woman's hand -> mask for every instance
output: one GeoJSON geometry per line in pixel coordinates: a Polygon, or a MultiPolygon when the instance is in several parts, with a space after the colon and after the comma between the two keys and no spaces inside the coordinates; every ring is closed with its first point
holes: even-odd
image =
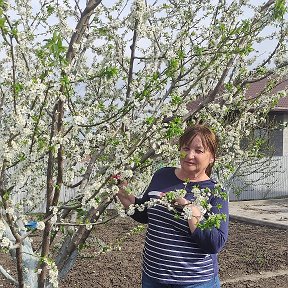
{"type": "Polygon", "coordinates": [[[202,219],[202,217],[200,209],[196,206],[192,204],[188,204],[186,207],[191,210],[192,217],[189,219],[188,220],[189,227],[192,233],[194,232],[197,227],[197,226],[202,219]]]}
{"type": "Polygon", "coordinates": [[[191,203],[191,202],[186,199],[182,197],[180,198],[175,199],[174,203],[176,207],[177,206],[183,207],[185,206],[191,203]]]}
{"type": "Polygon", "coordinates": [[[131,204],[135,204],[135,196],[131,194],[128,194],[128,193],[125,189],[128,183],[127,181],[121,181],[118,186],[119,190],[117,194],[117,196],[120,201],[126,210],[131,204]]]}
{"type": "Polygon", "coordinates": [[[197,227],[202,218],[201,212],[199,208],[185,198],[182,197],[180,198],[175,199],[174,203],[173,203],[175,207],[180,208],[190,209],[191,211],[192,216],[189,220],[188,218],[188,224],[191,231],[193,233],[197,227]]]}
{"type": "Polygon", "coordinates": [[[191,211],[192,217],[189,219],[188,220],[189,227],[192,233],[194,232],[202,218],[201,212],[199,208],[186,199],[182,197],[183,198],[179,198],[175,199],[174,205],[177,207],[182,207],[180,208],[188,207],[185,209],[190,209],[191,211]]]}

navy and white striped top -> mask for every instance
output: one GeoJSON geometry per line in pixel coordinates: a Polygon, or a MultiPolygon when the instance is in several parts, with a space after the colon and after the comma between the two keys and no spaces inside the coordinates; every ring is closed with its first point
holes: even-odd
{"type": "MultiPolygon", "coordinates": [[[[176,219],[173,212],[168,211],[166,207],[159,205],[146,209],[142,212],[136,210],[132,218],[139,222],[148,224],[143,255],[143,271],[150,277],[162,283],[171,284],[190,284],[204,282],[210,280],[218,274],[218,268],[217,253],[223,248],[228,236],[228,202],[218,197],[211,196],[210,201],[213,213],[225,213],[227,216],[227,220],[222,222],[219,229],[215,228],[202,230],[198,228],[192,233],[189,228],[188,221],[182,218],[176,219]],[[219,202],[223,207],[219,210],[216,206],[219,202]]],[[[215,186],[215,182],[211,180],[196,182],[192,182],[187,185],[175,175],[175,167],[167,167],[159,170],[155,173],[149,185],[142,198],[136,198],[136,204],[141,204],[151,199],[159,196],[160,192],[167,192],[185,188],[188,192],[185,197],[189,200],[193,200],[194,195],[190,193],[193,186],[196,185],[201,189],[207,187],[211,189],[215,186]]]]}

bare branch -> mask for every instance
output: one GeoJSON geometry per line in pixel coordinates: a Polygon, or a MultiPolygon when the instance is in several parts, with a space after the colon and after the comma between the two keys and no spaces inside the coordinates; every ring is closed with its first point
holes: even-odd
{"type": "Polygon", "coordinates": [[[70,61],[75,57],[74,52],[73,45],[75,44],[79,44],[83,36],[86,29],[87,29],[89,20],[92,14],[95,9],[102,1],[103,0],[91,0],[89,1],[88,1],[87,5],[83,12],[79,21],[71,38],[68,49],[66,57],[68,61],[70,61]]]}
{"type": "Polygon", "coordinates": [[[11,283],[18,286],[19,284],[8,272],[4,269],[2,265],[0,265],[0,273],[11,283]]]}
{"type": "Polygon", "coordinates": [[[138,22],[139,21],[135,20],[135,25],[134,30],[132,43],[130,47],[131,50],[130,59],[129,69],[127,86],[126,97],[125,105],[126,104],[128,103],[131,91],[131,84],[133,77],[133,70],[135,53],[137,37],[138,22]]]}

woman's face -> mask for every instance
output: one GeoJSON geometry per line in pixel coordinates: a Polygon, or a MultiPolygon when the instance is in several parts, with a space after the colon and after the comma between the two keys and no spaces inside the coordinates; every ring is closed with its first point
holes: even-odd
{"type": "Polygon", "coordinates": [[[209,164],[214,163],[214,158],[211,152],[207,149],[205,150],[204,146],[200,137],[200,136],[196,135],[192,141],[187,145],[181,146],[180,155],[180,159],[181,169],[183,174],[190,178],[198,178],[202,176],[206,176],[205,171],[209,164]]]}

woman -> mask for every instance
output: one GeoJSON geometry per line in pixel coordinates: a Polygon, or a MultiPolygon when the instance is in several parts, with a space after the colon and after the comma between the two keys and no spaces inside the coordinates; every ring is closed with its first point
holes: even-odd
{"type": "Polygon", "coordinates": [[[197,206],[190,204],[196,198],[191,189],[196,187],[200,189],[209,188],[212,192],[216,183],[210,179],[211,170],[214,165],[217,147],[217,139],[214,133],[205,125],[197,125],[187,129],[179,139],[180,159],[180,168],[166,167],[159,170],[154,174],[150,183],[142,198],[137,198],[133,195],[125,193],[123,188],[119,189],[118,197],[126,209],[132,204],[142,204],[154,198],[160,198],[168,192],[183,189],[187,191],[186,196],[176,199],[177,207],[189,207],[193,215],[188,220],[181,217],[175,218],[175,211],[171,211],[162,205],[155,205],[140,212],[136,210],[131,217],[139,222],[148,224],[143,255],[143,265],[142,288],[160,288],[169,287],[188,288],[221,287],[218,275],[218,268],[217,253],[223,248],[228,236],[228,201],[211,194],[208,201],[212,206],[210,212],[217,214],[226,214],[226,221],[221,221],[219,228],[205,229],[199,229],[198,224],[206,219],[207,215],[201,215],[201,210],[197,206]]]}

